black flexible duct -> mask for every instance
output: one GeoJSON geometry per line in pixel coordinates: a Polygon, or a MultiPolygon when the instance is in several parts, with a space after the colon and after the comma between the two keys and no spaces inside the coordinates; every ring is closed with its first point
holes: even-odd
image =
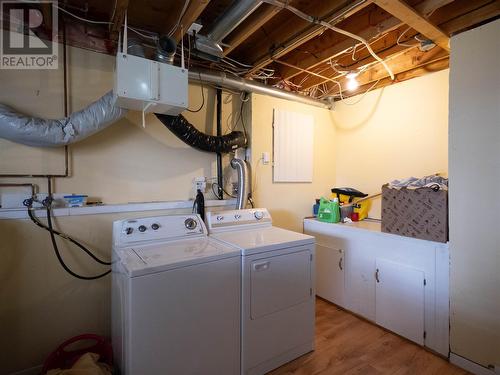
{"type": "Polygon", "coordinates": [[[236,149],[247,145],[247,140],[243,132],[235,131],[219,137],[205,134],[201,132],[192,125],[181,115],[175,116],[160,114],[155,114],[158,119],[171,131],[180,139],[187,144],[202,151],[219,153],[228,153],[236,149]]]}

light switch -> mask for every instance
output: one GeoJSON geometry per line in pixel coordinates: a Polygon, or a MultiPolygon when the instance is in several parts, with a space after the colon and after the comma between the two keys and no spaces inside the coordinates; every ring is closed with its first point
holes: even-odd
{"type": "Polygon", "coordinates": [[[269,164],[270,160],[270,153],[268,152],[263,152],[262,155],[262,161],[264,165],[265,165],[269,164]]]}

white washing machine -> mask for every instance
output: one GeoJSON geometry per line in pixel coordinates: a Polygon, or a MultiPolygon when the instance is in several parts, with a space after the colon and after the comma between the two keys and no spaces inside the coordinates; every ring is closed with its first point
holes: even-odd
{"type": "Polygon", "coordinates": [[[208,237],[206,228],[199,215],[164,216],[116,221],[113,226],[112,321],[112,338],[115,361],[123,375],[157,375],[162,374],[191,375],[234,375],[240,372],[240,294],[241,264],[240,251],[208,237]]]}
{"type": "Polygon", "coordinates": [[[263,374],[288,362],[314,349],[315,294],[314,287],[314,237],[272,226],[271,216],[266,209],[247,209],[234,211],[210,212],[207,216],[207,223],[211,239],[215,238],[240,250],[242,257],[242,318],[241,373],[246,375],[251,374],[263,374]]]}

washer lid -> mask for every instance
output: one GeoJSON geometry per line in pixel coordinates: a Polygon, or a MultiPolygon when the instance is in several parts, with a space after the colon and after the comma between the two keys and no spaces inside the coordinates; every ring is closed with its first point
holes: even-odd
{"type": "Polygon", "coordinates": [[[241,230],[237,229],[220,233],[212,234],[211,237],[218,239],[241,249],[242,255],[247,255],[291,247],[312,244],[314,243],[314,237],[300,233],[275,227],[265,227],[265,228],[241,230]]]}
{"type": "Polygon", "coordinates": [[[117,254],[121,263],[130,277],[138,276],[193,265],[236,256],[240,256],[240,250],[206,237],[167,242],[161,244],[137,245],[131,247],[117,250],[117,254]]]}

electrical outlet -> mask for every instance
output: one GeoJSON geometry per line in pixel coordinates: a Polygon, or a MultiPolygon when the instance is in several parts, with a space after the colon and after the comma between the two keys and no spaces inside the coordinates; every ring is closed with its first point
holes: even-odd
{"type": "Polygon", "coordinates": [[[206,191],[206,183],[207,185],[206,177],[196,177],[193,181],[193,188],[195,193],[199,190],[203,193],[207,192],[206,191]]]}

